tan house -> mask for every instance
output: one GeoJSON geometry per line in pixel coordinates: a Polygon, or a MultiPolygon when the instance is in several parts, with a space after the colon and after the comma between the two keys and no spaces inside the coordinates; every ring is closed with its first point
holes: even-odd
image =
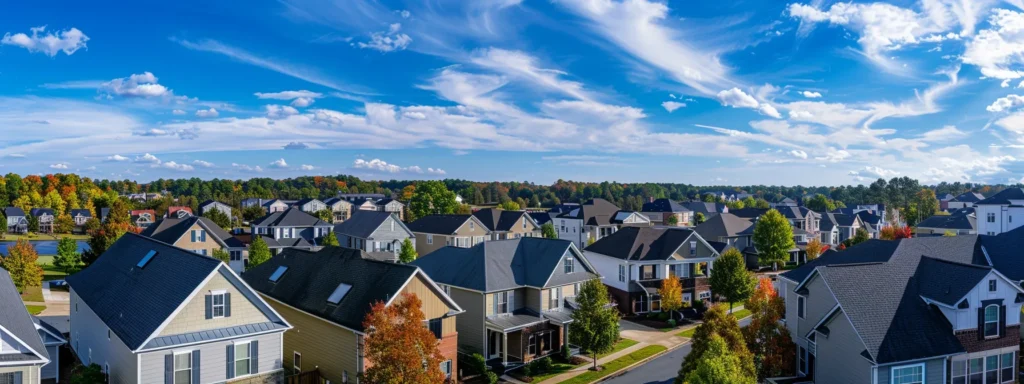
{"type": "Polygon", "coordinates": [[[208,218],[196,216],[192,216],[185,218],[165,218],[144,229],[140,234],[180,248],[188,250],[202,255],[213,256],[214,250],[223,250],[229,253],[230,259],[228,264],[237,274],[242,272],[248,260],[248,252],[245,245],[208,218]]]}
{"type": "Polygon", "coordinates": [[[491,236],[491,232],[480,219],[472,215],[428,215],[406,225],[416,236],[415,244],[418,255],[423,256],[443,247],[448,246],[467,248],[488,240],[491,236]]]}
{"type": "Polygon", "coordinates": [[[414,293],[422,302],[427,327],[437,336],[441,353],[448,359],[441,363],[441,370],[451,377],[458,371],[457,360],[458,331],[455,316],[464,311],[418,267],[368,259],[366,253],[359,250],[336,247],[327,247],[315,253],[292,249],[287,250],[245,273],[244,279],[293,325],[294,329],[284,334],[284,364],[293,372],[310,371],[317,367],[322,378],[334,383],[358,383],[357,377],[367,369],[369,364],[362,351],[366,334],[363,322],[372,305],[377,302],[391,304],[407,293],[414,293]]]}
{"type": "Polygon", "coordinates": [[[491,240],[498,240],[511,239],[523,237],[542,237],[540,226],[534,219],[524,211],[509,211],[492,208],[478,210],[472,214],[483,223],[491,233],[491,240]]]}
{"type": "Polygon", "coordinates": [[[343,222],[351,217],[353,212],[352,209],[352,204],[350,201],[335,197],[327,199],[324,202],[333,213],[333,223],[338,224],[343,222]]]}
{"type": "MultiPolygon", "coordinates": [[[[581,283],[600,277],[581,252],[570,241],[530,237],[485,242],[469,248],[445,247],[429,255],[420,257],[411,264],[419,267],[438,283],[466,312],[458,321],[459,348],[462,353],[480,353],[493,366],[502,365],[508,368],[518,367],[535,359],[559,352],[569,341],[569,325],[581,283]]],[[[569,344],[570,351],[578,350],[569,344]]]]}

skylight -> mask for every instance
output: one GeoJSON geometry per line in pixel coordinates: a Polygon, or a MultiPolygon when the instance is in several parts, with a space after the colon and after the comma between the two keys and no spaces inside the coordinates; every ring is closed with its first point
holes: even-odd
{"type": "Polygon", "coordinates": [[[283,266],[279,266],[275,271],[270,277],[269,280],[276,283],[281,277],[288,269],[288,267],[283,266]]]}
{"type": "Polygon", "coordinates": [[[136,267],[143,268],[144,268],[156,254],[157,252],[153,250],[150,250],[139,262],[136,267]]]}
{"type": "Polygon", "coordinates": [[[353,286],[343,283],[341,283],[331,295],[328,299],[328,302],[332,304],[338,304],[350,290],[353,286]]]}

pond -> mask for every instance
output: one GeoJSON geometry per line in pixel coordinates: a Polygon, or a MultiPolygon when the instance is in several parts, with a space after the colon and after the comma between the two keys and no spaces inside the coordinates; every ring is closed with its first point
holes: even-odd
{"type": "MultiPolygon", "coordinates": [[[[56,255],[57,249],[58,241],[54,240],[42,240],[38,241],[29,241],[35,248],[39,255],[56,255]]],[[[8,246],[13,246],[16,242],[12,241],[0,241],[0,254],[6,255],[8,246]]],[[[85,240],[78,240],[76,242],[78,246],[78,252],[82,252],[90,248],[85,240]]]]}

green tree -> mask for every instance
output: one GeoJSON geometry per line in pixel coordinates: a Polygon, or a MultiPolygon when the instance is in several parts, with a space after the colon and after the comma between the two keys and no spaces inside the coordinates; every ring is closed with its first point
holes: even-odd
{"type": "Polygon", "coordinates": [[[756,378],[745,375],[742,369],[742,364],[739,358],[729,350],[725,341],[721,336],[711,335],[706,351],[694,365],[694,369],[676,381],[688,384],[756,384],[756,378]]]}
{"type": "Polygon", "coordinates": [[[867,241],[869,238],[869,234],[866,229],[862,228],[856,228],[855,235],[852,239],[851,245],[855,245],[867,241]]]}
{"type": "Polygon", "coordinates": [[[318,211],[315,216],[321,220],[328,223],[333,223],[333,211],[330,209],[325,209],[318,211]]]}
{"type": "Polygon", "coordinates": [[[704,357],[711,349],[711,343],[715,336],[721,338],[725,343],[727,347],[738,359],[737,365],[744,376],[752,378],[756,377],[756,371],[753,361],[753,357],[748,349],[743,335],[736,318],[726,312],[723,305],[713,305],[704,315],[702,324],[697,327],[692,338],[691,352],[685,358],[675,381],[676,384],[683,384],[688,374],[698,369],[704,357]]]}
{"type": "Polygon", "coordinates": [[[816,195],[806,200],[805,204],[808,209],[819,212],[830,212],[836,209],[836,206],[834,202],[823,194],[816,194],[816,195]]]}
{"type": "Polygon", "coordinates": [[[248,221],[252,221],[258,219],[267,215],[266,209],[258,205],[254,205],[242,209],[242,215],[244,220],[248,221]]]}
{"type": "Polygon", "coordinates": [[[321,246],[340,246],[339,241],[335,233],[332,231],[325,235],[321,241],[321,246]]]}
{"type": "Polygon", "coordinates": [[[558,237],[553,224],[551,222],[547,222],[541,226],[542,234],[544,238],[553,239],[557,239],[558,237]]]}
{"type": "Polygon", "coordinates": [[[87,366],[79,364],[74,367],[71,372],[70,381],[71,384],[87,384],[104,383],[108,381],[100,366],[94,363],[87,366]]]}
{"type": "Polygon", "coordinates": [[[431,180],[418,184],[408,207],[412,217],[419,218],[432,214],[450,214],[454,212],[459,205],[455,198],[455,193],[451,192],[442,181],[431,180]]]}
{"type": "Polygon", "coordinates": [[[530,199],[529,206],[533,208],[539,208],[541,205],[539,198],[537,194],[533,194],[530,199]]]}
{"type": "Polygon", "coordinates": [[[116,199],[112,203],[105,222],[102,223],[99,228],[92,233],[88,241],[89,249],[82,254],[82,260],[87,266],[100,257],[114,242],[127,232],[137,230],[131,222],[130,217],[130,212],[126,203],[120,199],[116,199]]]}
{"type": "Polygon", "coordinates": [[[678,215],[674,214],[670,214],[666,220],[666,224],[670,226],[677,226],[679,221],[678,215]]]}
{"type": "Polygon", "coordinates": [[[704,194],[702,198],[703,202],[705,202],[712,203],[717,202],[717,198],[714,194],[708,193],[709,194],[704,194]]]}
{"type": "Polygon", "coordinates": [[[767,200],[761,199],[757,199],[755,205],[756,208],[761,209],[766,209],[770,208],[770,204],[767,200]]]}
{"type": "Polygon", "coordinates": [[[946,230],[943,234],[944,237],[953,237],[957,236],[956,232],[954,232],[950,230],[946,230]]]}
{"type": "Polygon", "coordinates": [[[511,211],[517,211],[521,209],[520,205],[516,202],[509,200],[499,204],[497,208],[499,209],[511,211]]]}
{"type": "Polygon", "coordinates": [[[726,299],[729,303],[731,313],[734,302],[743,301],[750,297],[754,291],[756,284],[756,278],[746,267],[743,255],[735,248],[728,248],[714,263],[714,267],[709,278],[712,292],[726,299]]]}
{"type": "Polygon", "coordinates": [[[269,260],[272,256],[268,246],[261,236],[254,235],[248,250],[249,254],[249,261],[247,269],[253,268],[269,260]]]}
{"type": "Polygon", "coordinates": [[[212,254],[212,258],[217,259],[221,261],[227,265],[230,261],[230,254],[228,251],[221,249],[214,249],[212,254]]]}
{"type": "Polygon", "coordinates": [[[65,274],[70,274],[82,265],[81,255],[78,251],[77,241],[69,237],[63,237],[58,241],[57,254],[54,260],[54,266],[59,268],[64,271],[65,274]]]}
{"type": "Polygon", "coordinates": [[[27,226],[28,232],[37,233],[39,230],[39,220],[37,216],[33,215],[26,211],[27,215],[27,226]]]}
{"type": "Polygon", "coordinates": [[[789,259],[789,251],[795,247],[792,228],[787,219],[775,209],[770,209],[756,221],[753,237],[754,244],[758,253],[759,263],[763,265],[770,264],[777,267],[777,263],[783,263],[789,259]]]}
{"type": "Polygon", "coordinates": [[[68,214],[66,213],[56,217],[53,224],[53,232],[60,234],[70,234],[74,230],[75,224],[74,219],[68,214]]]}
{"type": "Polygon", "coordinates": [[[406,238],[402,243],[399,254],[399,261],[402,263],[409,263],[417,259],[418,255],[413,244],[411,239],[406,238]]]}
{"type": "Polygon", "coordinates": [[[697,212],[694,217],[695,217],[695,221],[698,225],[706,221],[706,216],[701,212],[697,212]]]}
{"type": "Polygon", "coordinates": [[[232,227],[231,219],[228,215],[216,208],[211,208],[203,213],[203,217],[205,217],[209,219],[223,229],[231,230],[233,226],[232,227]]]}
{"type": "Polygon", "coordinates": [[[934,215],[938,211],[939,205],[938,200],[933,189],[929,188],[924,188],[915,194],[915,205],[917,209],[917,216],[915,221],[909,224],[914,225],[934,215]]]}
{"type": "Polygon", "coordinates": [[[583,351],[589,352],[593,357],[595,371],[597,366],[597,354],[610,351],[619,338],[619,318],[617,309],[609,306],[608,291],[604,284],[599,279],[592,279],[585,282],[576,297],[577,307],[571,316],[574,321],[570,324],[570,337],[573,343],[580,346],[583,351]]]}
{"type": "Polygon", "coordinates": [[[38,259],[38,255],[35,249],[29,241],[23,239],[17,241],[13,246],[8,247],[8,254],[4,257],[0,257],[0,266],[7,270],[19,292],[23,292],[28,287],[36,287],[41,285],[43,270],[37,263],[38,259]]]}

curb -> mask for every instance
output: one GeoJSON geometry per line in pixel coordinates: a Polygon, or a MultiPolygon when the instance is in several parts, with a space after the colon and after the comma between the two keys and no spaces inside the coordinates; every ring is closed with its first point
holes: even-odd
{"type": "Polygon", "coordinates": [[[601,383],[611,379],[619,377],[631,371],[637,367],[673,351],[685,345],[690,344],[689,339],[686,342],[676,345],[658,353],[648,357],[622,369],[599,379],[591,383],[592,384],[601,383]]]}

